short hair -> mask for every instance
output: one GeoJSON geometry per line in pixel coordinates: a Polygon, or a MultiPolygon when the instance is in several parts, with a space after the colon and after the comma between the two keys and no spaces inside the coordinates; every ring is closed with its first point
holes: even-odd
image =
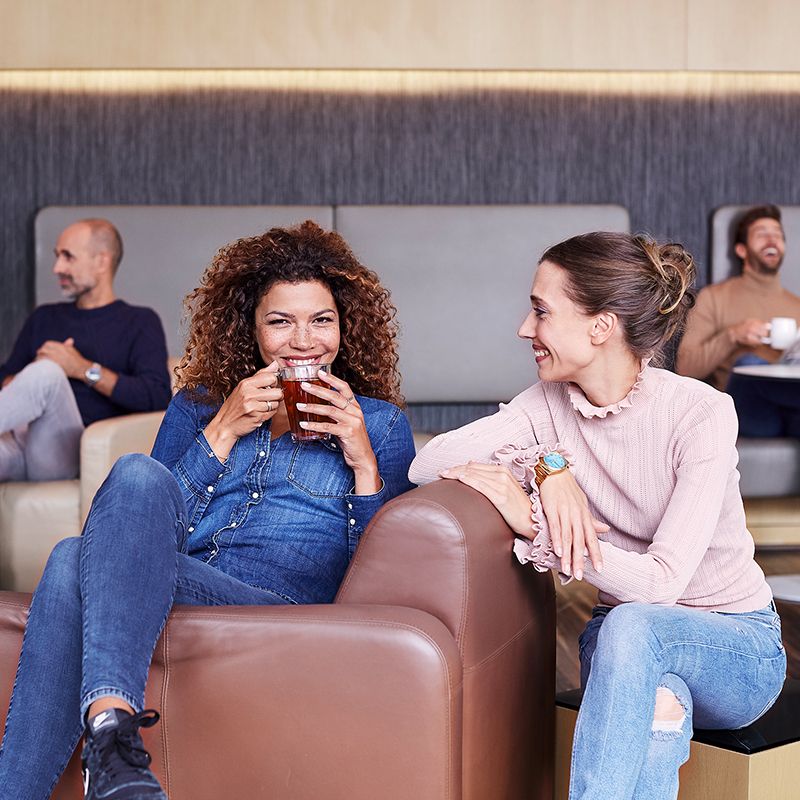
{"type": "Polygon", "coordinates": [[[123,256],[123,245],[121,235],[115,226],[108,220],[101,218],[88,218],[79,221],[80,223],[88,226],[90,230],[91,243],[96,252],[100,251],[107,252],[111,258],[112,270],[115,274],[123,256]]]}
{"type": "Polygon", "coordinates": [[[734,233],[734,245],[739,244],[746,244],[750,227],[759,219],[767,218],[775,220],[782,225],[781,209],[772,203],[752,207],[746,210],[737,221],[734,233]]]}

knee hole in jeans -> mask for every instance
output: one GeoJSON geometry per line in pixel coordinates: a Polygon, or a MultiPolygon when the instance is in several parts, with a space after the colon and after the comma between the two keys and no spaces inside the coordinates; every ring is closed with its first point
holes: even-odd
{"type": "Polygon", "coordinates": [[[656,690],[656,703],[652,727],[652,731],[664,733],[681,731],[686,715],[686,710],[676,695],[668,687],[659,686],[656,690]]]}

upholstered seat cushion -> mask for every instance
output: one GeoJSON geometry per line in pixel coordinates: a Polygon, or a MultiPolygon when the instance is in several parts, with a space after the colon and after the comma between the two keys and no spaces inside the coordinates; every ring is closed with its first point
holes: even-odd
{"type": "Polygon", "coordinates": [[[739,455],[740,488],[743,497],[748,498],[790,496],[800,494],[800,440],[780,438],[739,438],[736,445],[739,455]]]}
{"type": "Polygon", "coordinates": [[[0,483],[0,588],[33,588],[38,582],[48,555],[55,544],[65,537],[78,535],[81,529],[78,480],[66,480],[34,483],[26,482],[0,483]]]}

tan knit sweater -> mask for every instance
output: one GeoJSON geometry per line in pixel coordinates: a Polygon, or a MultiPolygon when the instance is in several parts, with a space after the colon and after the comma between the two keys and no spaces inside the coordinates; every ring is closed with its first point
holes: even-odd
{"type": "Polygon", "coordinates": [[[472,460],[506,463],[532,496],[534,542],[518,539],[515,550],[522,561],[531,561],[538,570],[560,566],[551,549],[546,520],[539,506],[535,483],[531,486],[532,468],[540,453],[557,448],[571,457],[573,475],[589,499],[591,513],[612,528],[600,537],[604,568],[598,574],[586,558],[584,579],[600,589],[600,602],[611,605],[631,601],[687,606],[718,611],[744,612],[762,608],[771,601],[771,592],[758,565],[753,561],[754,543],[747,529],[738,484],[736,441],[737,421],[731,398],[700,382],[646,366],[630,394],[621,402],[605,408],[595,408],[574,384],[540,382],[526,390],[495,414],[435,438],[419,452],[410,469],[409,478],[419,484],[435,480],[443,469],[472,460]]]}
{"type": "Polygon", "coordinates": [[[712,376],[713,384],[720,390],[725,390],[734,362],[744,354],[750,352],[770,362],[778,361],[781,352],[766,345],[753,348],[732,344],[726,329],[748,318],[754,318],[768,322],[774,317],[784,316],[795,318],[800,324],[800,298],[781,286],[779,276],[759,275],[749,270],[744,274],[704,288],[698,296],[696,305],[689,315],[686,330],[678,350],[676,368],[679,374],[702,379],[712,376]]]}

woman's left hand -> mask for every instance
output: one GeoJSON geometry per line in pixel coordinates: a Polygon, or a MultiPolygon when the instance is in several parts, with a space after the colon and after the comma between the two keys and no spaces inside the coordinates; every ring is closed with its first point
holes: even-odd
{"type": "Polygon", "coordinates": [[[309,383],[303,382],[302,387],[307,393],[326,401],[331,404],[297,403],[297,408],[308,413],[330,418],[332,422],[300,422],[301,427],[307,430],[331,434],[338,439],[346,463],[353,470],[355,478],[355,494],[363,495],[374,494],[380,491],[382,483],[379,473],[376,458],[366,428],[362,410],[347,382],[330,374],[326,371],[319,371],[319,377],[333,388],[325,388],[309,383]]]}
{"type": "Polygon", "coordinates": [[[527,538],[533,538],[533,530],[531,516],[531,499],[511,474],[507,467],[498,465],[470,462],[468,464],[452,467],[440,473],[444,479],[456,479],[482,493],[495,506],[514,533],[527,538]]]}

